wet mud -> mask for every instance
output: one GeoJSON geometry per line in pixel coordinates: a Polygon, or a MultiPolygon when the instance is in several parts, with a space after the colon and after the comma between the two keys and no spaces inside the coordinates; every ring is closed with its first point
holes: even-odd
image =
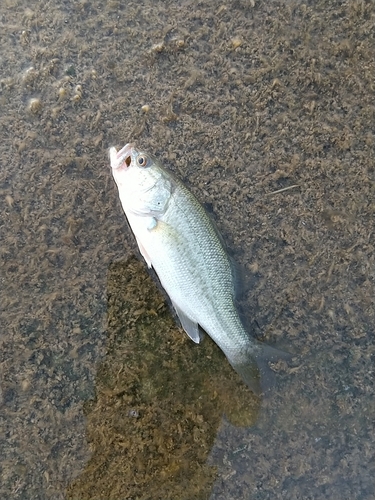
{"type": "Polygon", "coordinates": [[[153,488],[159,488],[161,498],[262,499],[374,498],[374,384],[375,264],[374,260],[375,124],[375,7],[371,1],[244,1],[218,3],[211,1],[77,2],[6,0],[0,6],[1,49],[0,56],[0,497],[16,499],[156,498],[153,488]],[[134,140],[172,169],[211,211],[236,260],[249,278],[240,302],[254,337],[293,353],[298,361],[276,374],[278,381],[270,397],[257,401],[244,387],[208,338],[198,349],[184,337],[144,269],[131,258],[139,254],[123,214],[109,169],[108,147],[119,147],[134,140]]]}

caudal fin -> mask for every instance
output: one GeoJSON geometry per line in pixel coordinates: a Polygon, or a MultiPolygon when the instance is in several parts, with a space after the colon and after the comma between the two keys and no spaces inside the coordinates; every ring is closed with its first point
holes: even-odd
{"type": "Polygon", "coordinates": [[[229,360],[235,370],[246,384],[255,394],[259,396],[268,392],[270,388],[276,384],[277,373],[271,368],[270,363],[275,363],[281,360],[283,360],[287,362],[291,360],[292,356],[291,354],[261,343],[257,343],[254,349],[249,350],[249,354],[245,363],[238,364],[229,360]]]}

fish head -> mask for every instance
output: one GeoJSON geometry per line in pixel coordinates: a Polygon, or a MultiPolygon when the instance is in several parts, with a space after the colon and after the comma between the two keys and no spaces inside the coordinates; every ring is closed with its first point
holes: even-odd
{"type": "Polygon", "coordinates": [[[118,188],[120,197],[125,213],[130,212],[137,215],[149,216],[156,217],[162,215],[166,210],[173,191],[173,184],[171,176],[166,172],[152,156],[145,152],[139,150],[132,144],[126,144],[122,149],[118,151],[113,147],[109,150],[110,162],[113,176],[118,188]]]}

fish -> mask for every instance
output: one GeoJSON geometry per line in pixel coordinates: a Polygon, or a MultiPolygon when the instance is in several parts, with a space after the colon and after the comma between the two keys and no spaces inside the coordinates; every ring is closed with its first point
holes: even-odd
{"type": "Polygon", "coordinates": [[[235,273],[232,263],[216,225],[198,200],[174,174],[162,166],[154,156],[138,148],[133,144],[126,144],[122,149],[110,148],[109,155],[112,173],[123,209],[140,251],[149,268],[153,268],[170,300],[184,330],[193,342],[200,344],[204,330],[223,352],[234,369],[253,392],[259,395],[271,386],[270,381],[273,377],[269,363],[288,358],[288,354],[258,341],[246,331],[235,302],[235,273]]]}

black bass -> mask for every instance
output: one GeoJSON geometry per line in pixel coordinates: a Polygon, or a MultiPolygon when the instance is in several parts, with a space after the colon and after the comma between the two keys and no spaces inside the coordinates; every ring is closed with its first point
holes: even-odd
{"type": "Polygon", "coordinates": [[[232,366],[253,391],[259,393],[258,367],[263,378],[269,372],[268,361],[285,357],[284,353],[257,341],[249,336],[242,323],[235,304],[235,287],[232,266],[221,239],[212,221],[194,195],[187,190],[182,183],[160,165],[157,160],[147,153],[137,149],[131,144],[127,144],[119,151],[112,147],[109,152],[113,176],[117,185],[122,206],[138,244],[139,249],[148,266],[153,267],[170,299],[185,331],[194,342],[199,343],[201,339],[200,328],[207,332],[224,353],[232,366]]]}

